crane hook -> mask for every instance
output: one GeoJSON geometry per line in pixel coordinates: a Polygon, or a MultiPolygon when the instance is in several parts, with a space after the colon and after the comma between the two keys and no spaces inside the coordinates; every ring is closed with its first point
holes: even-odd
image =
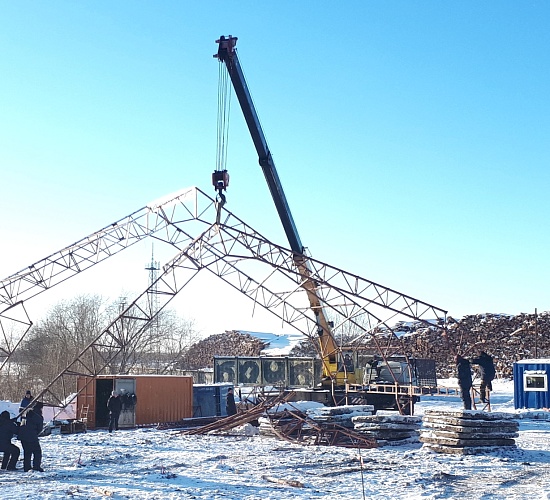
{"type": "Polygon", "coordinates": [[[219,193],[216,197],[217,213],[216,223],[219,224],[221,216],[221,210],[226,202],[226,198],[222,191],[226,190],[229,184],[229,175],[227,170],[215,170],[212,175],[212,183],[215,189],[219,193]]]}
{"type": "Polygon", "coordinates": [[[223,194],[221,189],[220,189],[217,196],[216,197],[216,205],[217,209],[216,224],[220,224],[221,214],[222,209],[226,202],[226,196],[223,194]]]}

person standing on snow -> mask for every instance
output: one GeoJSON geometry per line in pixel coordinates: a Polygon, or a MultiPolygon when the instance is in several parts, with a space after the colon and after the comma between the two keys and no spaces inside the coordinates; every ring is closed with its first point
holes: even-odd
{"type": "Polygon", "coordinates": [[[460,388],[461,392],[461,397],[463,401],[463,406],[465,410],[471,410],[472,405],[472,401],[470,392],[472,385],[471,365],[469,360],[457,354],[455,357],[455,359],[457,370],[457,374],[458,384],[460,388]]]}
{"type": "Polygon", "coordinates": [[[234,392],[233,388],[229,388],[227,393],[226,400],[226,412],[228,416],[236,415],[237,411],[235,400],[234,397],[234,392]]]}
{"type": "Polygon", "coordinates": [[[24,453],[24,472],[31,471],[31,459],[32,461],[32,470],[44,472],[41,466],[42,456],[42,452],[39,440],[39,434],[43,431],[44,420],[42,414],[43,403],[37,401],[32,408],[28,409],[25,417],[20,425],[18,434],[22,444],[24,453]]]}
{"type": "Polygon", "coordinates": [[[480,398],[483,403],[488,403],[488,396],[487,389],[492,392],[492,381],[495,377],[495,369],[494,365],[493,358],[483,351],[480,351],[478,357],[471,360],[471,363],[479,366],[480,370],[481,377],[480,394],[480,398]]]}
{"type": "Polygon", "coordinates": [[[108,400],[107,405],[109,412],[109,433],[112,433],[113,430],[119,430],[119,419],[122,408],[122,401],[117,392],[118,391],[112,391],[112,393],[108,400]]]}
{"type": "Polygon", "coordinates": [[[19,408],[19,413],[22,413],[29,405],[32,400],[32,395],[30,390],[27,390],[25,395],[21,401],[19,408]]]}
{"type": "Polygon", "coordinates": [[[11,418],[9,411],[3,411],[0,415],[0,451],[3,451],[3,458],[1,466],[1,469],[16,470],[16,466],[20,453],[20,448],[11,442],[13,436],[18,434],[18,426],[11,418]]]}

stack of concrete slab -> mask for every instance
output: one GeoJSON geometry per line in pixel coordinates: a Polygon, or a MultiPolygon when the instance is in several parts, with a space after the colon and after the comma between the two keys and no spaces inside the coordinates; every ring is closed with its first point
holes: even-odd
{"type": "Polygon", "coordinates": [[[316,428],[324,428],[325,425],[336,424],[344,428],[353,429],[354,425],[351,419],[357,416],[365,416],[372,415],[374,408],[372,405],[345,405],[347,406],[327,407],[321,406],[308,409],[305,411],[300,411],[295,408],[290,408],[291,412],[285,410],[278,412],[270,411],[269,416],[258,418],[260,435],[274,436],[282,434],[288,437],[304,436],[309,435],[316,435],[316,428]]]}
{"type": "Polygon", "coordinates": [[[423,447],[441,453],[461,454],[465,455],[482,453],[496,449],[512,449],[516,447],[515,440],[518,435],[519,424],[512,414],[497,412],[487,412],[471,410],[427,410],[424,415],[420,432],[420,441],[424,443],[423,447]]]}
{"type": "Polygon", "coordinates": [[[370,416],[357,416],[352,418],[355,431],[377,440],[379,445],[394,445],[414,442],[418,442],[418,433],[422,422],[422,418],[417,416],[389,415],[374,415],[370,416]]]}
{"type": "Polygon", "coordinates": [[[307,412],[308,417],[317,422],[322,423],[332,423],[337,424],[343,427],[353,429],[354,427],[353,419],[359,416],[372,416],[374,409],[374,405],[342,405],[344,406],[326,407],[322,407],[309,410],[307,412]]]}

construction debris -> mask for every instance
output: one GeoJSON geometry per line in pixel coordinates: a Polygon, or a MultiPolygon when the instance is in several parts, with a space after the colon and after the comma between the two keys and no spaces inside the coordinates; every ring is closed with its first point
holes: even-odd
{"type": "MultiPolygon", "coordinates": [[[[293,442],[304,444],[361,448],[372,448],[377,446],[376,440],[352,430],[351,416],[358,413],[353,411],[353,407],[322,407],[311,410],[302,411],[289,405],[281,410],[267,413],[259,419],[260,429],[260,434],[273,436],[293,442]]],[[[367,412],[372,412],[372,406],[367,405],[357,407],[363,409],[368,406],[367,412]]]]}
{"type": "Polygon", "coordinates": [[[190,435],[205,434],[213,432],[227,431],[234,428],[256,420],[267,411],[271,407],[280,405],[284,403],[294,395],[293,391],[270,399],[267,399],[256,406],[248,410],[231,416],[225,417],[203,426],[187,430],[180,431],[183,434],[190,435]]]}
{"type": "Polygon", "coordinates": [[[469,410],[427,410],[423,418],[420,434],[420,440],[426,448],[440,453],[467,454],[477,454],[498,449],[512,449],[516,448],[515,439],[518,435],[519,424],[512,414],[504,413],[492,413],[469,410]]]}

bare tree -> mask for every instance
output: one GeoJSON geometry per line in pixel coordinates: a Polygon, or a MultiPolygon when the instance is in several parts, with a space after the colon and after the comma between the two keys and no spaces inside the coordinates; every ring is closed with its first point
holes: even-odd
{"type": "Polygon", "coordinates": [[[51,380],[67,366],[100,332],[106,319],[103,309],[103,299],[98,296],[83,295],[72,300],[60,302],[51,309],[46,318],[32,328],[26,338],[18,359],[21,364],[25,377],[29,382],[29,387],[37,391],[42,384],[51,380]]]}
{"type": "MultiPolygon", "coordinates": [[[[109,324],[127,308],[122,301],[106,305],[102,297],[83,295],[72,300],[59,303],[51,309],[46,317],[30,330],[18,354],[16,367],[12,367],[12,373],[17,368],[17,377],[9,377],[10,381],[16,379],[24,384],[4,384],[4,379],[11,375],[5,370],[1,373],[3,386],[10,387],[10,398],[17,398],[23,388],[38,392],[43,386],[51,381],[77,358],[81,364],[73,365],[72,370],[79,373],[79,366],[93,366],[92,351],[85,349],[98,338],[109,324]]],[[[170,373],[187,348],[198,339],[192,321],[181,320],[173,311],[161,311],[154,321],[144,326],[144,322],[133,318],[131,310],[125,312],[121,328],[117,333],[117,342],[123,347],[105,371],[112,374],[145,373],[170,373]]],[[[63,394],[76,388],[76,378],[73,387],[60,387],[67,379],[59,379],[58,385],[49,389],[54,393],[63,394]]],[[[90,371],[83,369],[83,374],[90,371]]]]}
{"type": "Polygon", "coordinates": [[[178,361],[186,350],[197,340],[198,336],[192,320],[186,320],[178,317],[174,311],[165,309],[155,314],[148,312],[152,319],[148,322],[144,322],[142,312],[148,308],[148,303],[136,304],[128,309],[124,300],[116,304],[111,304],[108,312],[111,319],[119,318],[117,333],[119,342],[122,347],[119,353],[112,361],[109,366],[110,373],[122,374],[137,373],[173,373],[178,361]]]}
{"type": "Polygon", "coordinates": [[[33,385],[26,372],[25,365],[21,362],[17,352],[15,356],[8,356],[21,341],[22,337],[22,329],[16,327],[18,326],[13,324],[5,326],[0,324],[2,328],[2,344],[0,348],[2,356],[2,367],[0,371],[0,399],[9,400],[14,401],[22,397],[26,390],[33,389],[33,385]]]}

